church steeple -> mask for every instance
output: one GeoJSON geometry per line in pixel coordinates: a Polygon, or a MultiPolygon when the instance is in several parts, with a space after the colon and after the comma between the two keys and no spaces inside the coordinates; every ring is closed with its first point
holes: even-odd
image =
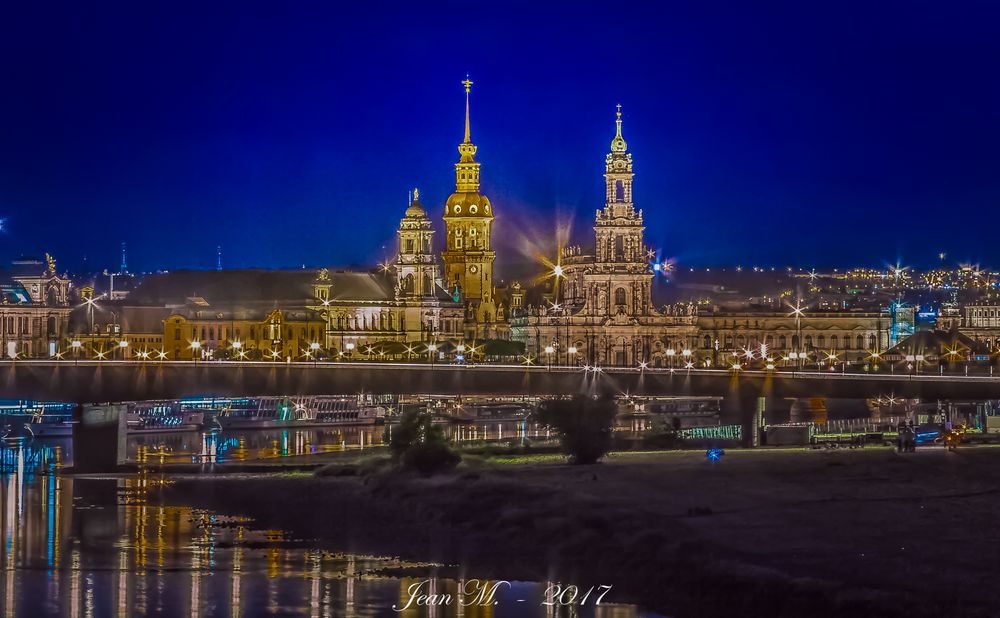
{"type": "MultiPolygon", "coordinates": [[[[445,202],[444,217],[446,232],[446,247],[443,253],[446,286],[449,291],[460,295],[474,312],[475,322],[481,324],[493,322],[496,316],[496,307],[493,301],[493,265],[496,253],[492,250],[491,234],[494,216],[490,199],[480,193],[480,165],[475,159],[477,148],[471,139],[470,104],[472,81],[467,77],[461,82],[466,94],[464,137],[458,148],[461,160],[455,164],[456,178],[456,190],[445,202]]],[[[471,333],[479,332],[477,327],[471,333]]]]}
{"type": "Polygon", "coordinates": [[[470,93],[473,82],[467,77],[462,83],[465,87],[466,96],[465,119],[465,126],[464,143],[471,143],[470,134],[470,93]]]}
{"type": "Polygon", "coordinates": [[[465,89],[466,97],[464,141],[459,145],[460,161],[456,165],[456,192],[479,192],[479,165],[474,159],[477,149],[476,145],[471,142],[470,109],[470,93],[473,82],[467,77],[462,83],[465,89]]]}
{"type": "Polygon", "coordinates": [[[612,153],[625,153],[627,150],[627,144],[623,138],[622,133],[621,104],[616,105],[616,134],[611,143],[611,149],[612,153]]]}

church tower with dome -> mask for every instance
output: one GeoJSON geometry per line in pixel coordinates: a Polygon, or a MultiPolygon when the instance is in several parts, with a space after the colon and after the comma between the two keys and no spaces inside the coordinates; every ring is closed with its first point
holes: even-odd
{"type": "Polygon", "coordinates": [[[431,222],[419,200],[419,190],[414,189],[411,202],[406,210],[398,231],[399,249],[396,262],[397,286],[397,296],[401,298],[432,298],[437,296],[438,272],[438,265],[434,254],[432,241],[434,233],[431,222]]]}
{"type": "Polygon", "coordinates": [[[480,165],[475,159],[477,147],[471,142],[469,100],[472,82],[467,78],[463,83],[466,95],[465,134],[463,142],[459,145],[460,161],[455,164],[456,176],[456,191],[446,200],[444,214],[446,247],[442,255],[444,263],[444,283],[451,294],[465,304],[467,309],[466,322],[474,325],[469,334],[473,337],[490,337],[490,324],[498,321],[497,308],[494,298],[494,267],[495,253],[492,248],[491,238],[494,215],[490,200],[480,193],[480,165]]]}

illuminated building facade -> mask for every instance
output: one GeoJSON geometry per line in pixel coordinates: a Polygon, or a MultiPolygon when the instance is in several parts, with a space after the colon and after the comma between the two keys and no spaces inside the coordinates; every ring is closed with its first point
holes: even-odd
{"type": "Polygon", "coordinates": [[[889,346],[891,318],[887,311],[804,311],[798,312],[739,311],[710,313],[702,312],[697,317],[698,339],[693,354],[702,365],[707,361],[712,366],[729,366],[737,362],[746,363],[748,352],[754,354],[750,359],[761,360],[761,352],[779,364],[794,354],[795,362],[804,365],[819,363],[824,365],[873,360],[873,355],[885,351],[889,346]]]}
{"type": "Polygon", "coordinates": [[[633,161],[623,134],[620,106],[616,115],[616,132],[605,160],[605,206],[595,214],[595,253],[587,255],[579,246],[564,249],[552,275],[556,280],[555,301],[548,306],[528,307],[512,319],[513,338],[524,343],[528,354],[545,363],[635,366],[644,362],[655,364],[665,363],[668,349],[690,349],[696,344],[696,313],[692,305],[677,305],[656,309],[650,297],[654,272],[649,262],[653,253],[645,244],[642,211],[636,209],[633,200],[633,161]]]}
{"type": "Polygon", "coordinates": [[[978,342],[984,343],[991,350],[996,350],[1000,343],[1000,304],[993,302],[989,303],[979,302],[962,307],[960,320],[954,320],[951,325],[957,326],[960,333],[978,342]]]}
{"type": "Polygon", "coordinates": [[[490,200],[480,192],[480,164],[474,159],[478,147],[471,141],[469,99],[472,82],[467,79],[463,82],[466,94],[466,107],[464,141],[459,145],[460,161],[455,164],[456,190],[445,202],[444,219],[446,234],[443,256],[445,285],[453,297],[462,301],[466,310],[466,337],[471,339],[498,338],[505,332],[503,309],[498,307],[495,297],[494,263],[496,255],[492,248],[492,229],[494,214],[490,200]]]}
{"type": "Polygon", "coordinates": [[[15,261],[8,272],[0,274],[0,358],[41,358],[54,357],[58,352],[60,340],[67,331],[70,311],[69,295],[71,286],[69,278],[57,272],[55,259],[47,254],[45,261],[30,259],[20,259],[15,261]]]}

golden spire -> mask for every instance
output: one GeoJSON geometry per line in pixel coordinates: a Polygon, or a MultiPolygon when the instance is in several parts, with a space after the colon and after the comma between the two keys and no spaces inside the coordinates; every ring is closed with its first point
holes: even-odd
{"type": "Polygon", "coordinates": [[[464,143],[471,143],[470,130],[470,115],[469,102],[471,87],[473,83],[469,78],[468,73],[466,79],[461,83],[465,86],[466,98],[465,129],[464,143]]]}
{"type": "Polygon", "coordinates": [[[413,191],[413,201],[418,203],[419,199],[419,192],[418,188],[414,188],[413,191]]]}
{"type": "Polygon", "coordinates": [[[627,145],[622,135],[621,103],[616,106],[616,134],[611,143],[611,149],[613,153],[624,153],[627,149],[627,145]]]}

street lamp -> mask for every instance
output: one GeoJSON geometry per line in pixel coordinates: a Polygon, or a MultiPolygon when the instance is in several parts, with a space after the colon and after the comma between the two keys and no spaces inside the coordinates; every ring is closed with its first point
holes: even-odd
{"type": "Polygon", "coordinates": [[[320,343],[316,342],[310,342],[310,349],[312,353],[314,364],[318,359],[318,353],[320,349],[320,343]]]}
{"type": "Polygon", "coordinates": [[[432,367],[436,359],[438,347],[435,343],[430,343],[428,346],[429,359],[432,365],[432,367]]]}
{"type": "Polygon", "coordinates": [[[569,346],[567,349],[570,365],[575,365],[575,356],[578,350],[577,350],[576,346],[569,346]]]}
{"type": "Polygon", "coordinates": [[[79,353],[83,343],[79,340],[73,340],[71,343],[71,347],[74,352],[74,357],[75,363],[78,363],[79,353]]]}
{"type": "Polygon", "coordinates": [[[120,340],[118,346],[122,353],[122,361],[126,360],[126,351],[129,345],[128,340],[120,340]]]}
{"type": "Polygon", "coordinates": [[[197,355],[201,349],[201,341],[191,341],[190,344],[190,348],[192,352],[192,359],[196,361],[198,360],[197,355]]]}
{"type": "Polygon", "coordinates": [[[669,364],[671,369],[673,368],[674,358],[676,354],[676,350],[673,348],[669,348],[666,350],[666,354],[669,360],[669,364]]]}

